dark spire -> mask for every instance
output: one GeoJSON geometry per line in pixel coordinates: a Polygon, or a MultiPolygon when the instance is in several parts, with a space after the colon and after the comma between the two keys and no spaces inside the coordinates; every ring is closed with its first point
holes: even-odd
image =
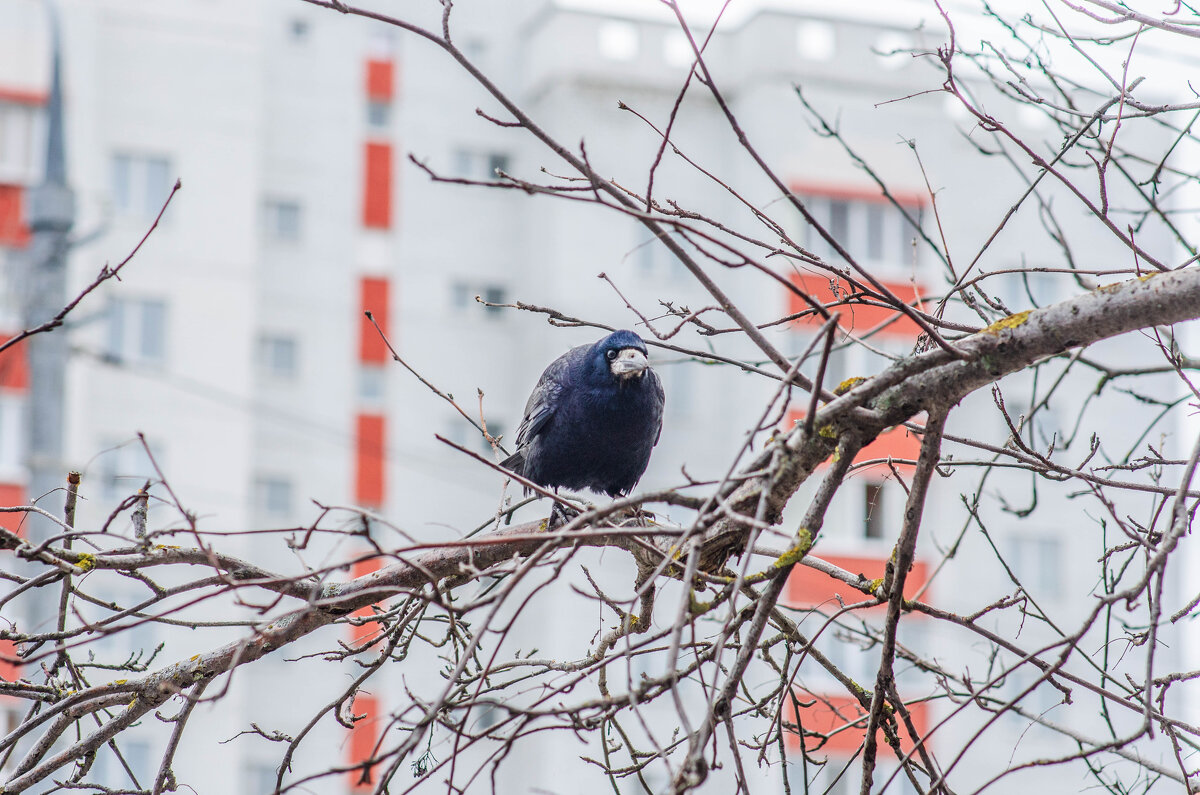
{"type": "Polygon", "coordinates": [[[60,186],[66,186],[66,168],[65,135],[63,127],[63,104],[61,80],[61,34],[57,6],[52,1],[48,7],[52,54],[52,69],[50,89],[47,108],[47,118],[48,124],[45,175],[45,183],[60,186]]]}
{"type": "MultiPolygon", "coordinates": [[[[48,0],[47,5],[51,50],[51,84],[46,112],[47,126],[45,171],[42,182],[29,191],[29,225],[35,233],[42,230],[65,234],[73,225],[75,213],[73,194],[67,184],[66,154],[61,66],[61,46],[60,23],[57,6],[53,0],[48,0]]],[[[61,260],[61,253],[55,257],[61,260]]]]}

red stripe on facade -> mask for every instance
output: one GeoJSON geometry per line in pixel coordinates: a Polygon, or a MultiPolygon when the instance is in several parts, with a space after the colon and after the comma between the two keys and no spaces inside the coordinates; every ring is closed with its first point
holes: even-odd
{"type": "MultiPolygon", "coordinates": [[[[7,507],[20,506],[26,504],[25,487],[19,484],[9,483],[0,483],[0,506],[7,507]]],[[[18,535],[23,535],[22,527],[25,514],[17,512],[0,514],[0,526],[18,535]]],[[[0,665],[0,676],[4,675],[0,665]]]]}
{"type": "Polygon", "coordinates": [[[385,277],[363,277],[360,281],[360,362],[372,364],[383,364],[391,358],[391,354],[384,340],[369,319],[364,315],[368,310],[381,330],[390,336],[389,324],[390,318],[390,283],[385,277]]]}
{"type": "MultiPolygon", "coordinates": [[[[790,190],[797,195],[866,202],[887,203],[888,199],[877,186],[851,186],[851,185],[794,180],[789,185],[790,190]]],[[[928,202],[927,195],[913,191],[898,191],[889,189],[889,193],[899,204],[912,207],[922,207],[928,202]]]]}
{"type": "MultiPolygon", "coordinates": [[[[793,569],[786,587],[785,599],[788,606],[803,609],[826,605],[838,606],[837,596],[847,604],[863,601],[865,594],[856,588],[815,569],[800,565],[793,569]]],[[[855,575],[862,575],[869,582],[884,577],[888,561],[886,557],[834,554],[822,550],[821,559],[855,575]]],[[[906,598],[913,598],[927,582],[930,573],[928,563],[916,560],[906,578],[904,591],[906,598]]],[[[886,609],[885,604],[865,609],[878,612],[886,609]]],[[[928,591],[922,597],[922,601],[929,602],[928,591]]]]}
{"type": "Polygon", "coordinates": [[[378,142],[366,142],[365,147],[364,162],[363,209],[363,225],[368,228],[387,229],[391,226],[392,171],[392,148],[390,144],[378,142]]]}
{"type": "MultiPolygon", "coordinates": [[[[21,666],[14,661],[17,659],[17,650],[15,641],[5,640],[0,640],[0,680],[11,682],[15,682],[20,678],[21,666]]],[[[0,697],[1,700],[6,697],[0,697]]]]}
{"type": "MultiPolygon", "coordinates": [[[[0,483],[0,506],[9,507],[19,506],[25,504],[25,487],[19,484],[9,483],[0,483]]],[[[12,530],[16,533],[16,525],[25,514],[10,514],[3,518],[7,520],[12,520],[12,530]]]]}
{"type": "MultiPolygon", "coordinates": [[[[881,336],[916,340],[922,330],[902,312],[891,307],[878,305],[880,300],[871,298],[872,303],[839,303],[835,310],[842,313],[841,327],[861,335],[876,328],[881,336]]],[[[815,275],[796,272],[790,275],[790,281],[798,289],[817,301],[826,305],[843,300],[854,292],[846,282],[826,275],[815,275]]],[[[813,312],[808,302],[792,291],[787,291],[787,314],[791,315],[807,311],[808,315],[795,321],[797,326],[810,326],[814,329],[820,326],[822,319],[813,312]]],[[[895,296],[906,303],[921,308],[917,287],[910,283],[880,281],[895,296]]]]}
{"type": "MultiPolygon", "coordinates": [[[[822,695],[812,694],[802,689],[796,689],[796,700],[788,699],[785,715],[788,722],[801,727],[806,732],[816,732],[817,736],[805,736],[805,743],[809,752],[817,751],[854,754],[865,740],[865,727],[868,709],[848,695],[822,695]],[[797,711],[797,702],[801,705],[797,711]]],[[[929,723],[929,711],[927,701],[906,704],[919,737],[926,733],[929,723]]],[[[785,745],[790,754],[799,753],[801,745],[800,735],[793,729],[784,732],[785,745]]],[[[912,741],[906,729],[900,732],[901,750],[907,753],[912,749],[912,741]]],[[[896,756],[881,734],[877,739],[881,754],[896,756]]]]}
{"type": "Polygon", "coordinates": [[[20,104],[33,105],[45,105],[48,100],[48,93],[43,91],[39,91],[27,89],[0,86],[0,101],[20,104]]]}
{"type": "Polygon", "coordinates": [[[0,245],[19,247],[23,247],[28,244],[30,237],[30,231],[25,220],[23,205],[24,188],[18,185],[0,184],[0,245]]]}
{"type": "Polygon", "coordinates": [[[368,59],[366,63],[366,93],[368,98],[375,101],[390,102],[394,96],[394,62],[390,59],[368,59]]]}
{"type": "Polygon", "coordinates": [[[356,445],[355,498],[359,504],[376,507],[381,506],[385,498],[385,461],[384,452],[386,448],[385,427],[385,417],[378,414],[359,414],[356,419],[356,445]]]}
{"type": "MultiPolygon", "coordinates": [[[[17,390],[24,390],[28,388],[29,382],[29,367],[26,347],[24,342],[20,342],[0,353],[0,389],[17,390]]],[[[0,340],[6,341],[12,338],[8,336],[0,336],[0,340]]]]}
{"type": "MultiPolygon", "coordinates": [[[[379,729],[380,721],[378,698],[368,694],[360,693],[354,697],[353,710],[355,716],[363,716],[355,722],[349,738],[349,763],[355,765],[361,765],[373,757],[379,737],[379,729]]],[[[354,769],[350,773],[350,786],[353,791],[359,791],[373,789],[371,771],[371,767],[354,769]]]]}
{"type": "MultiPolygon", "coordinates": [[[[376,622],[365,622],[361,625],[349,624],[350,644],[357,646],[366,641],[378,633],[380,625],[376,622]]],[[[382,569],[382,560],[376,556],[362,560],[355,561],[351,568],[351,577],[355,579],[368,576],[382,569]]],[[[369,606],[354,611],[351,615],[358,618],[368,618],[374,615],[374,610],[369,606]]]]}
{"type": "MultiPolygon", "coordinates": [[[[921,441],[920,436],[903,426],[896,426],[879,434],[872,442],[861,449],[854,457],[854,463],[858,464],[863,462],[875,460],[880,461],[890,459],[900,467],[912,467],[919,456],[921,441]]],[[[798,423],[803,421],[807,410],[798,408],[789,411],[783,427],[784,432],[789,431],[798,423]]]]}

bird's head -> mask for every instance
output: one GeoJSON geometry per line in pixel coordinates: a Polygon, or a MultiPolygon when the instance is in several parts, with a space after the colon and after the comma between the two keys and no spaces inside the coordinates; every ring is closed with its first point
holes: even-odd
{"type": "Polygon", "coordinates": [[[647,350],[644,341],[632,331],[622,330],[613,333],[598,342],[594,347],[594,355],[615,379],[621,382],[640,379],[648,368],[647,350]]]}

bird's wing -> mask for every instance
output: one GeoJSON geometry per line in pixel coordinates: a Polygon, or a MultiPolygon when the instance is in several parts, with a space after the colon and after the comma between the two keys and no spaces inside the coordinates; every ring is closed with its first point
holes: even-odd
{"type": "Polygon", "coordinates": [[[652,380],[653,387],[657,401],[658,425],[655,436],[654,446],[656,446],[661,436],[661,432],[663,423],[663,411],[665,403],[665,392],[660,379],[657,374],[653,370],[649,370],[648,375],[652,380]]]}
{"type": "Polygon", "coordinates": [[[580,346],[572,349],[552,362],[545,370],[533,390],[527,402],[522,421],[518,429],[516,441],[519,448],[524,448],[533,440],[552,418],[560,403],[560,397],[569,379],[569,374],[573,361],[585,352],[589,346],[580,346]]]}

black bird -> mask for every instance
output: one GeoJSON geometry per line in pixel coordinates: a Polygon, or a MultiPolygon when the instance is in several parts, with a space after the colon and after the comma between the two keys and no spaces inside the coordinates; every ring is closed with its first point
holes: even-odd
{"type": "Polygon", "coordinates": [[[621,329],[592,344],[575,347],[551,363],[542,374],[529,399],[517,435],[517,451],[501,465],[544,487],[576,490],[587,489],[614,497],[628,493],[642,476],[661,431],[665,395],[659,377],[648,367],[646,343],[634,332],[621,329]]]}

